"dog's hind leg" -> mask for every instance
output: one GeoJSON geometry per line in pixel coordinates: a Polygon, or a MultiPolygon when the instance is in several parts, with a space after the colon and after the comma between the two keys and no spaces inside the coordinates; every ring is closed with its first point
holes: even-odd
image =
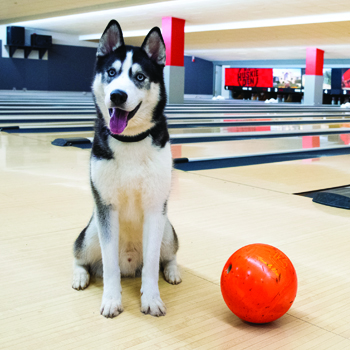
{"type": "Polygon", "coordinates": [[[160,256],[161,265],[163,269],[164,277],[167,282],[171,284],[177,284],[181,283],[181,275],[177,263],[176,258],[176,254],[179,248],[178,239],[175,230],[168,219],[165,226],[164,236],[163,237],[161,249],[161,258],[160,256]]]}
{"type": "Polygon", "coordinates": [[[73,247],[74,253],[73,278],[72,287],[77,290],[85,289],[89,285],[90,279],[90,273],[98,276],[102,276],[102,272],[101,251],[98,236],[98,232],[96,223],[94,213],[89,223],[80,234],[76,240],[73,247]]]}

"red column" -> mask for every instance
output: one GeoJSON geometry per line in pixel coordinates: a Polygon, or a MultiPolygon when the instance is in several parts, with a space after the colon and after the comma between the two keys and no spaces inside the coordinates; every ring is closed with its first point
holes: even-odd
{"type": "Polygon", "coordinates": [[[166,66],[184,66],[184,32],[185,20],[177,18],[171,17],[162,17],[162,34],[166,47],[166,66]]]}
{"type": "Polygon", "coordinates": [[[323,71],[324,55],[324,51],[316,48],[307,48],[306,53],[306,66],[305,75],[304,98],[304,104],[311,105],[321,105],[323,100],[323,71]]]}
{"type": "Polygon", "coordinates": [[[317,48],[307,48],[306,55],[306,67],[305,74],[308,75],[314,75],[323,76],[324,55],[324,51],[317,48]]]}
{"type": "Polygon", "coordinates": [[[164,80],[167,93],[168,103],[173,104],[182,104],[184,101],[185,74],[184,59],[184,32],[185,20],[171,17],[164,17],[162,20],[162,33],[166,47],[166,65],[164,69],[164,80]]]}

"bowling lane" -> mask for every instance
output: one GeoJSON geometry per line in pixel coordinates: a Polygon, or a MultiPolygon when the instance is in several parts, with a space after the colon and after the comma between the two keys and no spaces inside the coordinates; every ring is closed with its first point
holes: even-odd
{"type": "Polygon", "coordinates": [[[214,127],[237,126],[272,125],[304,124],[348,123],[350,122],[350,116],[345,117],[337,116],[331,116],[329,117],[314,117],[292,118],[277,118],[273,117],[251,118],[239,118],[235,119],[231,118],[223,119],[188,119],[168,120],[169,128],[179,128],[184,127],[188,128],[195,127],[214,127]]]}
{"type": "MultiPolygon", "coordinates": [[[[293,118],[265,118],[223,119],[194,119],[188,120],[184,119],[172,120],[168,120],[169,128],[188,128],[207,127],[246,126],[273,125],[304,124],[350,123],[350,116],[346,117],[340,117],[315,117],[293,118]]],[[[16,122],[12,121],[0,122],[0,128],[4,129],[18,126],[24,129],[31,128],[43,129],[48,128],[59,128],[57,127],[66,128],[93,127],[93,117],[89,120],[81,119],[83,121],[75,120],[58,121],[60,119],[46,120],[44,116],[41,121],[18,121],[16,122]]]]}
{"type": "MultiPolygon", "coordinates": [[[[89,139],[92,141],[94,135],[94,131],[79,131],[75,132],[62,132],[42,133],[12,133],[12,135],[16,135],[25,138],[35,139],[35,140],[47,142],[48,138],[49,139],[51,144],[52,140],[64,138],[68,139],[77,138],[84,138],[89,139]]],[[[86,147],[91,149],[91,144],[90,147],[86,147]]]]}
{"type": "Polygon", "coordinates": [[[93,114],[59,114],[49,115],[45,114],[41,115],[20,115],[12,116],[6,115],[0,116],[0,122],[2,126],[6,124],[11,125],[18,125],[28,123],[57,123],[62,122],[66,123],[73,122],[81,122],[79,121],[87,122],[94,121],[97,115],[93,114]]]}
{"type": "Polygon", "coordinates": [[[171,114],[167,115],[167,120],[178,119],[188,120],[191,119],[226,119],[245,118],[249,119],[254,118],[271,118],[275,117],[282,118],[292,118],[315,117],[337,117],[335,116],[344,117],[350,117],[350,111],[338,110],[339,111],[321,112],[299,112],[279,113],[262,111],[259,113],[221,113],[214,112],[209,114],[207,113],[195,113],[191,114],[183,113],[171,114]]]}
{"type": "Polygon", "coordinates": [[[313,136],[289,137],[265,139],[257,139],[230,141],[194,143],[188,144],[175,144],[171,145],[173,158],[204,159],[213,158],[236,157],[250,156],[260,154],[265,154],[290,152],[294,152],[302,150],[323,149],[350,147],[350,134],[334,134],[336,135],[313,136]]]}
{"type": "MultiPolygon", "coordinates": [[[[190,113],[186,112],[173,114],[165,112],[168,120],[177,119],[203,119],[250,118],[267,118],[276,117],[280,118],[301,117],[308,117],[349,116],[350,112],[345,110],[341,110],[325,112],[322,113],[317,111],[313,112],[297,112],[295,111],[279,113],[273,112],[269,112],[265,110],[253,112],[249,111],[237,112],[239,111],[231,111],[231,113],[221,113],[217,110],[205,113],[195,112],[197,113],[190,113]]],[[[81,116],[95,117],[96,113],[95,108],[91,107],[81,107],[65,106],[63,107],[31,107],[33,108],[27,107],[0,108],[0,120],[4,120],[11,119],[15,120],[23,118],[35,119],[39,119],[46,115],[46,119],[59,118],[59,117],[66,118],[71,114],[74,118],[81,116]]]]}
{"type": "Polygon", "coordinates": [[[222,106],[200,107],[195,107],[177,106],[175,107],[171,106],[167,106],[165,110],[166,114],[190,113],[188,114],[197,113],[211,113],[215,112],[228,113],[255,113],[264,112],[283,113],[300,111],[307,112],[323,112],[327,113],[343,111],[343,109],[339,107],[330,107],[310,108],[305,106],[297,108],[295,106],[280,108],[271,108],[266,106],[262,106],[258,108],[254,106],[249,106],[244,108],[232,106],[222,106]]]}
{"type": "MultiPolygon", "coordinates": [[[[195,173],[204,176],[244,185],[251,187],[289,194],[299,193],[349,185],[350,171],[350,167],[343,165],[350,163],[350,154],[346,155],[306,159],[266,164],[220,169],[213,169],[196,171],[195,173]]],[[[331,208],[333,216],[340,217],[348,217],[350,214],[348,210],[342,210],[341,214],[338,209],[331,208]]],[[[324,213],[326,209],[322,206],[313,203],[313,206],[318,206],[319,211],[324,213]]],[[[296,217],[296,220],[300,219],[296,217]]]]}
{"type": "Polygon", "coordinates": [[[55,109],[78,109],[83,107],[88,109],[96,107],[93,104],[85,102],[66,102],[62,103],[36,102],[38,103],[32,102],[27,102],[23,103],[17,102],[18,103],[13,103],[7,102],[9,103],[0,103],[0,111],[4,111],[21,110],[35,110],[46,109],[50,110],[55,109]]]}
{"type": "Polygon", "coordinates": [[[47,121],[41,122],[33,122],[13,123],[15,122],[9,123],[1,123],[1,120],[0,123],[0,128],[13,127],[20,126],[18,127],[25,128],[34,128],[43,129],[47,128],[68,127],[92,127],[94,126],[94,122],[93,120],[91,121],[80,121],[66,122],[62,121],[48,122],[47,121]]]}
{"type": "Polygon", "coordinates": [[[19,118],[23,116],[33,117],[36,115],[53,115],[56,117],[61,114],[65,115],[86,114],[92,115],[90,114],[96,115],[96,110],[92,106],[91,108],[87,107],[67,107],[51,108],[47,107],[43,108],[36,108],[30,109],[28,106],[22,109],[17,107],[10,110],[3,110],[5,109],[0,110],[0,117],[12,116],[14,118],[19,118]]]}
{"type": "MultiPolygon", "coordinates": [[[[190,125],[207,124],[208,126],[219,123],[231,124],[236,123],[263,123],[268,124],[285,123],[308,123],[312,121],[319,123],[327,121],[340,123],[350,121],[350,114],[318,115],[274,115],[265,114],[251,115],[233,115],[225,116],[224,114],[212,115],[208,117],[201,115],[184,116],[180,118],[167,118],[169,127],[175,127],[182,124],[190,125]]],[[[31,123],[32,125],[42,123],[66,123],[93,122],[97,116],[93,114],[56,114],[50,115],[46,114],[40,115],[18,115],[14,116],[6,115],[0,116],[0,125],[23,125],[26,123],[31,123]]]]}
{"type": "Polygon", "coordinates": [[[337,133],[350,132],[350,123],[343,123],[341,124],[318,124],[296,125],[280,125],[252,126],[230,127],[208,127],[186,128],[169,129],[170,135],[174,135],[191,137],[192,134],[194,137],[207,135],[208,137],[212,136],[226,136],[235,135],[239,136],[241,134],[245,136],[251,135],[254,136],[254,134],[261,135],[264,133],[269,134],[276,134],[277,137],[279,133],[283,134],[290,133],[297,133],[318,132],[322,133],[340,131],[337,133]]]}

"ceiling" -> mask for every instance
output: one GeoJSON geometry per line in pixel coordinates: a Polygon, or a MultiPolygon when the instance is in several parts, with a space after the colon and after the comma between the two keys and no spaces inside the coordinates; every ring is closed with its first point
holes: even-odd
{"type": "Polygon", "coordinates": [[[63,0],[54,2],[50,0],[3,0],[1,5],[0,24],[6,25],[14,24],[32,28],[75,35],[82,40],[96,41],[111,18],[115,18],[120,23],[125,35],[125,42],[132,45],[140,45],[148,30],[155,26],[161,27],[162,17],[171,16],[185,19],[185,54],[215,61],[241,60],[304,59],[306,55],[306,47],[317,47],[325,50],[325,58],[350,58],[350,0],[219,0],[118,0],[63,0]]]}

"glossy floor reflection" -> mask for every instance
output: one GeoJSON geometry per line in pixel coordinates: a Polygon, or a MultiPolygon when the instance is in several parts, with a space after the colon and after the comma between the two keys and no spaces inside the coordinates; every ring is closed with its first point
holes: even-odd
{"type": "Polygon", "coordinates": [[[350,123],[343,123],[339,124],[317,124],[295,125],[289,125],[255,126],[225,127],[209,127],[187,128],[170,129],[169,131],[171,135],[180,134],[230,134],[243,133],[278,132],[284,132],[286,133],[296,131],[322,131],[333,130],[331,131],[340,130],[350,130],[350,123]]]}
{"type": "MultiPolygon", "coordinates": [[[[341,124],[350,124],[350,116],[338,116],[318,117],[271,117],[263,116],[251,118],[249,117],[221,118],[216,119],[208,118],[196,118],[196,117],[189,119],[169,119],[168,124],[169,128],[186,127],[186,128],[197,127],[218,127],[233,126],[237,125],[242,126],[246,125],[251,126],[264,124],[268,125],[281,124],[287,125],[304,124],[324,124],[331,123],[332,125],[341,124]]],[[[18,126],[24,129],[27,128],[37,128],[72,127],[92,127],[94,124],[94,118],[85,118],[91,120],[85,120],[81,121],[77,120],[71,121],[69,119],[60,121],[60,117],[55,117],[52,121],[46,120],[46,116],[41,117],[44,121],[37,120],[37,121],[26,122],[25,120],[17,121],[14,120],[5,122],[0,120],[0,127],[5,127],[18,126]]]]}
{"type": "Polygon", "coordinates": [[[311,124],[313,121],[317,121],[327,123],[327,121],[331,121],[348,122],[350,121],[350,115],[336,115],[326,116],[322,114],[318,116],[311,115],[309,116],[289,116],[285,115],[281,116],[277,116],[275,115],[271,116],[263,114],[261,114],[254,116],[249,115],[239,116],[231,116],[218,118],[206,117],[208,118],[203,118],[196,115],[192,118],[168,119],[168,125],[175,125],[185,123],[189,125],[199,123],[208,123],[209,126],[211,122],[212,123],[235,123],[244,122],[248,123],[261,122],[282,122],[286,123],[291,122],[307,122],[311,124]]]}
{"type": "MultiPolygon", "coordinates": [[[[172,152],[174,158],[200,158],[221,157],[244,156],[248,156],[256,154],[273,153],[294,151],[310,149],[326,149],[340,147],[346,147],[350,146],[350,134],[333,134],[335,135],[312,136],[290,137],[263,139],[238,140],[234,141],[207,142],[184,144],[172,144],[172,152]]],[[[93,132],[61,132],[48,134],[44,133],[16,134],[23,140],[28,139],[34,141],[51,143],[54,139],[61,138],[93,138],[93,132]]],[[[84,151],[89,153],[89,148],[84,151]]],[[[64,148],[65,151],[70,148],[64,148]]],[[[6,135],[4,132],[2,135],[6,135]]]]}
{"type": "Polygon", "coordinates": [[[257,139],[232,141],[210,142],[183,144],[178,144],[172,145],[173,158],[202,158],[219,157],[242,156],[247,156],[259,154],[274,153],[278,153],[284,151],[295,151],[308,149],[329,148],[350,146],[350,134],[342,134],[338,135],[313,136],[291,137],[264,139],[257,139]]]}

